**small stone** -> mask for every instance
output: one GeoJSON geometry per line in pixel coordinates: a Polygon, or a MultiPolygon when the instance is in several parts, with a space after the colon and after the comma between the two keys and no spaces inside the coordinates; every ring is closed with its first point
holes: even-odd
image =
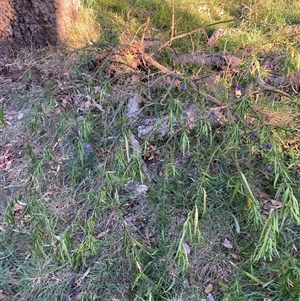
{"type": "Polygon", "coordinates": [[[24,113],[20,112],[19,112],[17,116],[18,121],[19,120],[23,119],[24,115],[24,113]]]}

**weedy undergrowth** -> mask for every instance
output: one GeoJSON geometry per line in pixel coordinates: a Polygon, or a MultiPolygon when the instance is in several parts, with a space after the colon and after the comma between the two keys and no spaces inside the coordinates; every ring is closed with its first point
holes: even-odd
{"type": "Polygon", "coordinates": [[[26,300],[59,300],[64,296],[85,300],[129,300],[197,300],[206,298],[209,290],[216,300],[298,300],[299,274],[299,162],[298,99],[295,93],[291,100],[284,95],[264,88],[257,84],[259,78],[266,78],[273,74],[263,65],[269,57],[282,78],[299,72],[298,39],[285,31],[299,18],[298,0],[281,6],[270,0],[265,3],[233,1],[208,3],[177,1],[175,8],[169,1],[137,1],[84,1],[89,9],[81,16],[82,26],[73,29],[72,39],[80,38],[88,16],[94,16],[88,39],[91,46],[66,56],[58,51],[46,55],[41,52],[30,58],[23,54],[28,71],[22,73],[22,82],[5,94],[5,104],[0,108],[1,137],[4,144],[0,146],[3,189],[0,196],[8,194],[11,199],[5,207],[1,206],[0,289],[3,294],[26,300]],[[159,130],[145,138],[138,136],[138,123],[127,117],[128,101],[132,95],[132,83],[127,74],[105,74],[110,63],[109,58],[99,63],[99,53],[116,47],[129,36],[139,41],[148,17],[149,21],[145,35],[164,42],[170,38],[170,30],[174,37],[201,26],[199,33],[186,35],[153,55],[160,63],[183,74],[183,82],[170,84],[152,70],[136,70],[140,79],[133,92],[142,94],[139,119],[166,118],[168,135],[159,130]],[[211,53],[231,54],[245,58],[239,69],[232,73],[194,65],[186,66],[174,62],[176,55],[187,52],[207,52],[207,37],[220,25],[226,32],[211,53]],[[220,123],[216,125],[204,117],[216,104],[208,100],[201,91],[209,92],[226,107],[220,123]],[[182,117],[190,105],[198,106],[200,113],[195,125],[187,128],[182,117]],[[30,61],[49,79],[44,85],[40,85],[30,61]],[[205,79],[219,71],[223,74],[213,82],[213,87],[205,79]],[[95,29],[96,14],[101,36],[98,42],[93,41],[98,35],[95,29]],[[199,76],[196,91],[190,81],[199,76]],[[207,25],[234,18],[231,22],[207,25]],[[242,95],[235,99],[236,86],[242,95]],[[100,5],[101,13],[96,10],[100,5]]]}

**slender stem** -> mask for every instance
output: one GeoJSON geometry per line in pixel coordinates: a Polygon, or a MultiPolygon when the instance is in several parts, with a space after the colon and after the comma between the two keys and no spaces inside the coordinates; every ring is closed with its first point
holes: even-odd
{"type": "Polygon", "coordinates": [[[175,9],[174,0],[172,0],[172,14],[171,29],[171,36],[170,40],[172,41],[174,37],[175,23],[175,9]]]}
{"type": "MultiPolygon", "coordinates": [[[[205,29],[215,25],[227,23],[237,21],[242,19],[240,18],[233,18],[235,19],[230,19],[228,20],[215,22],[202,27],[196,29],[180,35],[174,37],[171,33],[171,39],[160,46],[159,50],[163,49],[164,48],[169,45],[169,44],[175,40],[185,37],[189,35],[191,35],[200,31],[205,30],[205,29]]],[[[172,16],[172,27],[173,25],[173,14],[172,16]]]]}
{"type": "Polygon", "coordinates": [[[141,43],[143,43],[145,38],[146,32],[149,26],[150,22],[150,17],[148,16],[146,24],[142,34],[141,43]]]}

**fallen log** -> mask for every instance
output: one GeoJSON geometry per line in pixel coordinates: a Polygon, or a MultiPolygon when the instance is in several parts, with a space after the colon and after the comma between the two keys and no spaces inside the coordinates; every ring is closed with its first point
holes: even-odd
{"type": "Polygon", "coordinates": [[[204,65],[210,67],[225,70],[237,71],[239,67],[243,60],[233,55],[227,54],[224,55],[220,54],[207,54],[195,53],[193,54],[184,54],[173,56],[174,61],[183,64],[187,64],[191,63],[200,65],[204,65]]]}

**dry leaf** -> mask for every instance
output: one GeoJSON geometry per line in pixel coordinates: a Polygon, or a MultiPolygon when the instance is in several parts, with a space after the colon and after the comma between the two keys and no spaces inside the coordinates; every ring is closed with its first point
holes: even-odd
{"type": "Polygon", "coordinates": [[[145,226],[145,236],[147,241],[151,240],[150,239],[150,230],[149,226],[145,226]]]}
{"type": "Polygon", "coordinates": [[[282,206],[282,202],[274,200],[275,199],[271,199],[270,201],[274,207],[275,206],[277,208],[281,208],[282,206]]]}
{"type": "Polygon", "coordinates": [[[16,203],[14,206],[14,211],[20,211],[18,210],[22,211],[23,209],[23,205],[16,203]]]}
{"type": "Polygon", "coordinates": [[[137,260],[136,262],[135,262],[138,269],[140,273],[143,273],[141,266],[137,260]]]}
{"type": "Polygon", "coordinates": [[[53,194],[58,193],[54,190],[51,191],[50,189],[48,192],[47,190],[43,196],[44,197],[51,195],[55,195],[53,194]]]}
{"type": "Polygon", "coordinates": [[[185,241],[183,245],[184,245],[184,248],[187,254],[189,255],[191,253],[191,249],[187,243],[185,241]]]}
{"type": "Polygon", "coordinates": [[[94,89],[95,94],[96,93],[100,93],[101,91],[101,87],[99,86],[95,86],[94,89]]]}
{"type": "Polygon", "coordinates": [[[240,256],[236,254],[231,254],[232,257],[236,260],[240,260],[240,256]]]}
{"type": "Polygon", "coordinates": [[[213,291],[213,285],[209,283],[205,288],[204,291],[204,293],[208,295],[209,294],[213,291]]]}
{"type": "Polygon", "coordinates": [[[106,235],[109,231],[109,229],[106,230],[101,232],[97,235],[97,238],[101,238],[106,235]]]}
{"type": "Polygon", "coordinates": [[[54,162],[60,164],[64,163],[62,162],[68,159],[64,156],[56,156],[58,157],[54,158],[54,162]]]}
{"type": "Polygon", "coordinates": [[[264,191],[260,191],[259,195],[259,199],[260,198],[264,200],[267,200],[271,198],[269,194],[268,194],[264,191]]]}
{"type": "Polygon", "coordinates": [[[58,173],[60,169],[60,165],[54,166],[55,165],[50,165],[50,169],[52,169],[47,172],[50,174],[52,174],[50,173],[54,174],[58,173]]]}
{"type": "Polygon", "coordinates": [[[22,206],[26,206],[27,204],[23,202],[19,201],[18,200],[18,204],[22,206]]]}
{"type": "Polygon", "coordinates": [[[232,249],[233,247],[233,246],[227,238],[225,238],[222,244],[225,248],[232,249]]]}

